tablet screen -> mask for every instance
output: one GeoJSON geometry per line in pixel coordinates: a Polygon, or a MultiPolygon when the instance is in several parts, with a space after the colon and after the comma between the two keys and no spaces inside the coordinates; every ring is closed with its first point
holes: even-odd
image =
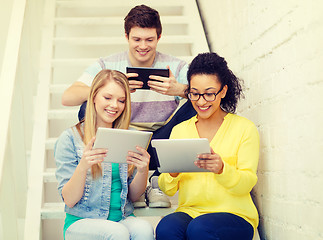
{"type": "Polygon", "coordinates": [[[159,164],[160,165],[158,169],[160,173],[168,173],[191,172],[206,172],[209,170],[202,169],[197,167],[194,163],[197,159],[197,155],[203,153],[210,153],[210,147],[208,139],[204,138],[197,138],[193,139],[164,139],[152,140],[151,144],[156,150],[158,158],[159,164]]]}
{"type": "Polygon", "coordinates": [[[127,73],[138,73],[138,77],[132,77],[127,80],[134,80],[141,81],[144,83],[142,88],[140,89],[144,89],[148,90],[150,89],[147,83],[150,80],[154,81],[153,79],[149,79],[149,76],[152,75],[160,76],[165,77],[169,77],[169,69],[165,68],[166,69],[156,68],[149,68],[131,67],[127,67],[126,70],[127,73]]]}
{"type": "Polygon", "coordinates": [[[99,127],[97,131],[96,138],[95,143],[94,141],[93,149],[98,148],[104,148],[108,149],[108,153],[104,160],[104,161],[118,163],[126,163],[126,158],[128,155],[128,151],[132,151],[140,153],[136,150],[136,146],[139,146],[143,148],[147,149],[149,143],[152,135],[152,132],[139,131],[135,130],[130,130],[110,128],[103,128],[99,127]]]}

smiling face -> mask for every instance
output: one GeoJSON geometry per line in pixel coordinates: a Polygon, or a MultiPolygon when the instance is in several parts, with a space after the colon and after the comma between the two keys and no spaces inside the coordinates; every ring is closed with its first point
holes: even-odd
{"type": "Polygon", "coordinates": [[[151,67],[153,63],[156,53],[157,44],[159,40],[157,33],[155,28],[150,28],[132,27],[128,36],[127,34],[126,36],[129,46],[129,56],[132,66],[137,67],[151,67]]]}
{"type": "Polygon", "coordinates": [[[113,126],[113,122],[120,116],[125,108],[125,104],[126,98],[125,90],[117,83],[113,80],[109,80],[104,86],[100,88],[96,95],[94,99],[95,110],[97,114],[97,127],[107,127],[111,128],[113,126]]]}
{"type": "Polygon", "coordinates": [[[210,119],[215,116],[219,113],[224,111],[220,107],[221,99],[224,98],[227,90],[226,84],[221,91],[221,84],[217,76],[215,75],[198,74],[191,77],[190,86],[190,92],[194,94],[195,93],[201,94],[206,93],[217,93],[215,100],[210,102],[205,100],[202,96],[196,101],[191,101],[193,106],[197,113],[199,119],[210,119]]]}

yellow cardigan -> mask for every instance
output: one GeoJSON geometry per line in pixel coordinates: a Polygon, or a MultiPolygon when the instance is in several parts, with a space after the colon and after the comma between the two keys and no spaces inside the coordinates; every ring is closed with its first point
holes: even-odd
{"type": "MultiPolygon", "coordinates": [[[[202,214],[218,212],[228,212],[239,216],[243,218],[247,221],[256,229],[259,221],[257,210],[251,198],[250,193],[257,181],[256,173],[259,156],[259,137],[258,132],[254,124],[248,119],[229,113],[225,117],[223,122],[210,144],[215,153],[219,154],[224,162],[223,172],[221,174],[207,173],[181,173],[175,178],[171,177],[168,173],[161,174],[159,178],[159,185],[162,191],[167,195],[172,196],[179,190],[178,207],[176,212],[184,212],[194,218],[202,214]]],[[[197,116],[181,123],[173,128],[170,138],[174,139],[199,138],[196,126],[197,116]]]]}

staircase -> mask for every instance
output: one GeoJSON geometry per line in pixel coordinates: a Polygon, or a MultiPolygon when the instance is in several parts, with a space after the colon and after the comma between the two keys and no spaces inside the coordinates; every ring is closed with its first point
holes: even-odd
{"type": "MultiPolygon", "coordinates": [[[[36,100],[30,165],[29,169],[27,206],[24,235],[24,240],[44,239],[48,240],[55,239],[63,239],[62,234],[64,214],[64,206],[56,189],[55,166],[53,155],[54,143],[63,130],[75,124],[77,120],[78,107],[65,107],[61,105],[61,98],[63,91],[79,77],[86,67],[101,57],[126,50],[128,46],[124,35],[123,20],[130,9],[138,4],[144,3],[159,11],[163,27],[162,37],[158,45],[158,51],[176,56],[188,62],[200,52],[205,52],[209,51],[195,0],[184,0],[180,1],[160,0],[141,1],[139,2],[122,0],[116,1],[108,0],[102,1],[78,0],[44,0],[44,18],[43,22],[40,67],[36,100]]],[[[151,209],[147,208],[135,211],[137,216],[157,216],[157,220],[163,215],[167,214],[175,209],[151,209]]]]}

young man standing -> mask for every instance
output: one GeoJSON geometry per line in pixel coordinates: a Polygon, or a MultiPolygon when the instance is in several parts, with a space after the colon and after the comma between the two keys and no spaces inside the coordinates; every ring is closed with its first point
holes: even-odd
{"type": "MultiPolygon", "coordinates": [[[[131,126],[139,130],[150,131],[154,132],[153,138],[168,138],[172,127],[180,122],[190,118],[197,113],[194,110],[189,104],[186,104],[172,117],[179,104],[180,97],[184,97],[184,92],[187,87],[187,82],[186,75],[188,67],[185,62],[177,58],[161,53],[156,50],[159,41],[161,37],[162,28],[158,11],[144,5],[140,5],[131,9],[125,18],[124,29],[129,48],[128,51],[123,52],[99,59],[97,62],[88,67],[78,80],[71,85],[64,93],[62,97],[62,104],[66,106],[82,105],[87,99],[92,81],[96,74],[103,69],[111,69],[120,71],[126,74],[128,78],[139,76],[135,73],[126,73],[126,67],[139,67],[168,68],[170,73],[170,77],[150,76],[151,80],[159,80],[157,81],[148,81],[149,90],[142,90],[143,82],[134,80],[129,80],[130,87],[132,92],[131,99],[131,107],[132,111],[131,122],[131,126]]],[[[157,177],[152,177],[146,193],[148,205],[150,207],[170,207],[170,201],[158,188],[157,177]]],[[[150,147],[147,149],[151,156],[150,170],[157,169],[158,164],[150,147]]],[[[137,207],[145,207],[144,198],[140,198],[142,199],[134,204],[137,207]]],[[[158,176],[158,170],[153,174],[158,176]]],[[[82,118],[82,114],[78,118],[82,118]]]]}

